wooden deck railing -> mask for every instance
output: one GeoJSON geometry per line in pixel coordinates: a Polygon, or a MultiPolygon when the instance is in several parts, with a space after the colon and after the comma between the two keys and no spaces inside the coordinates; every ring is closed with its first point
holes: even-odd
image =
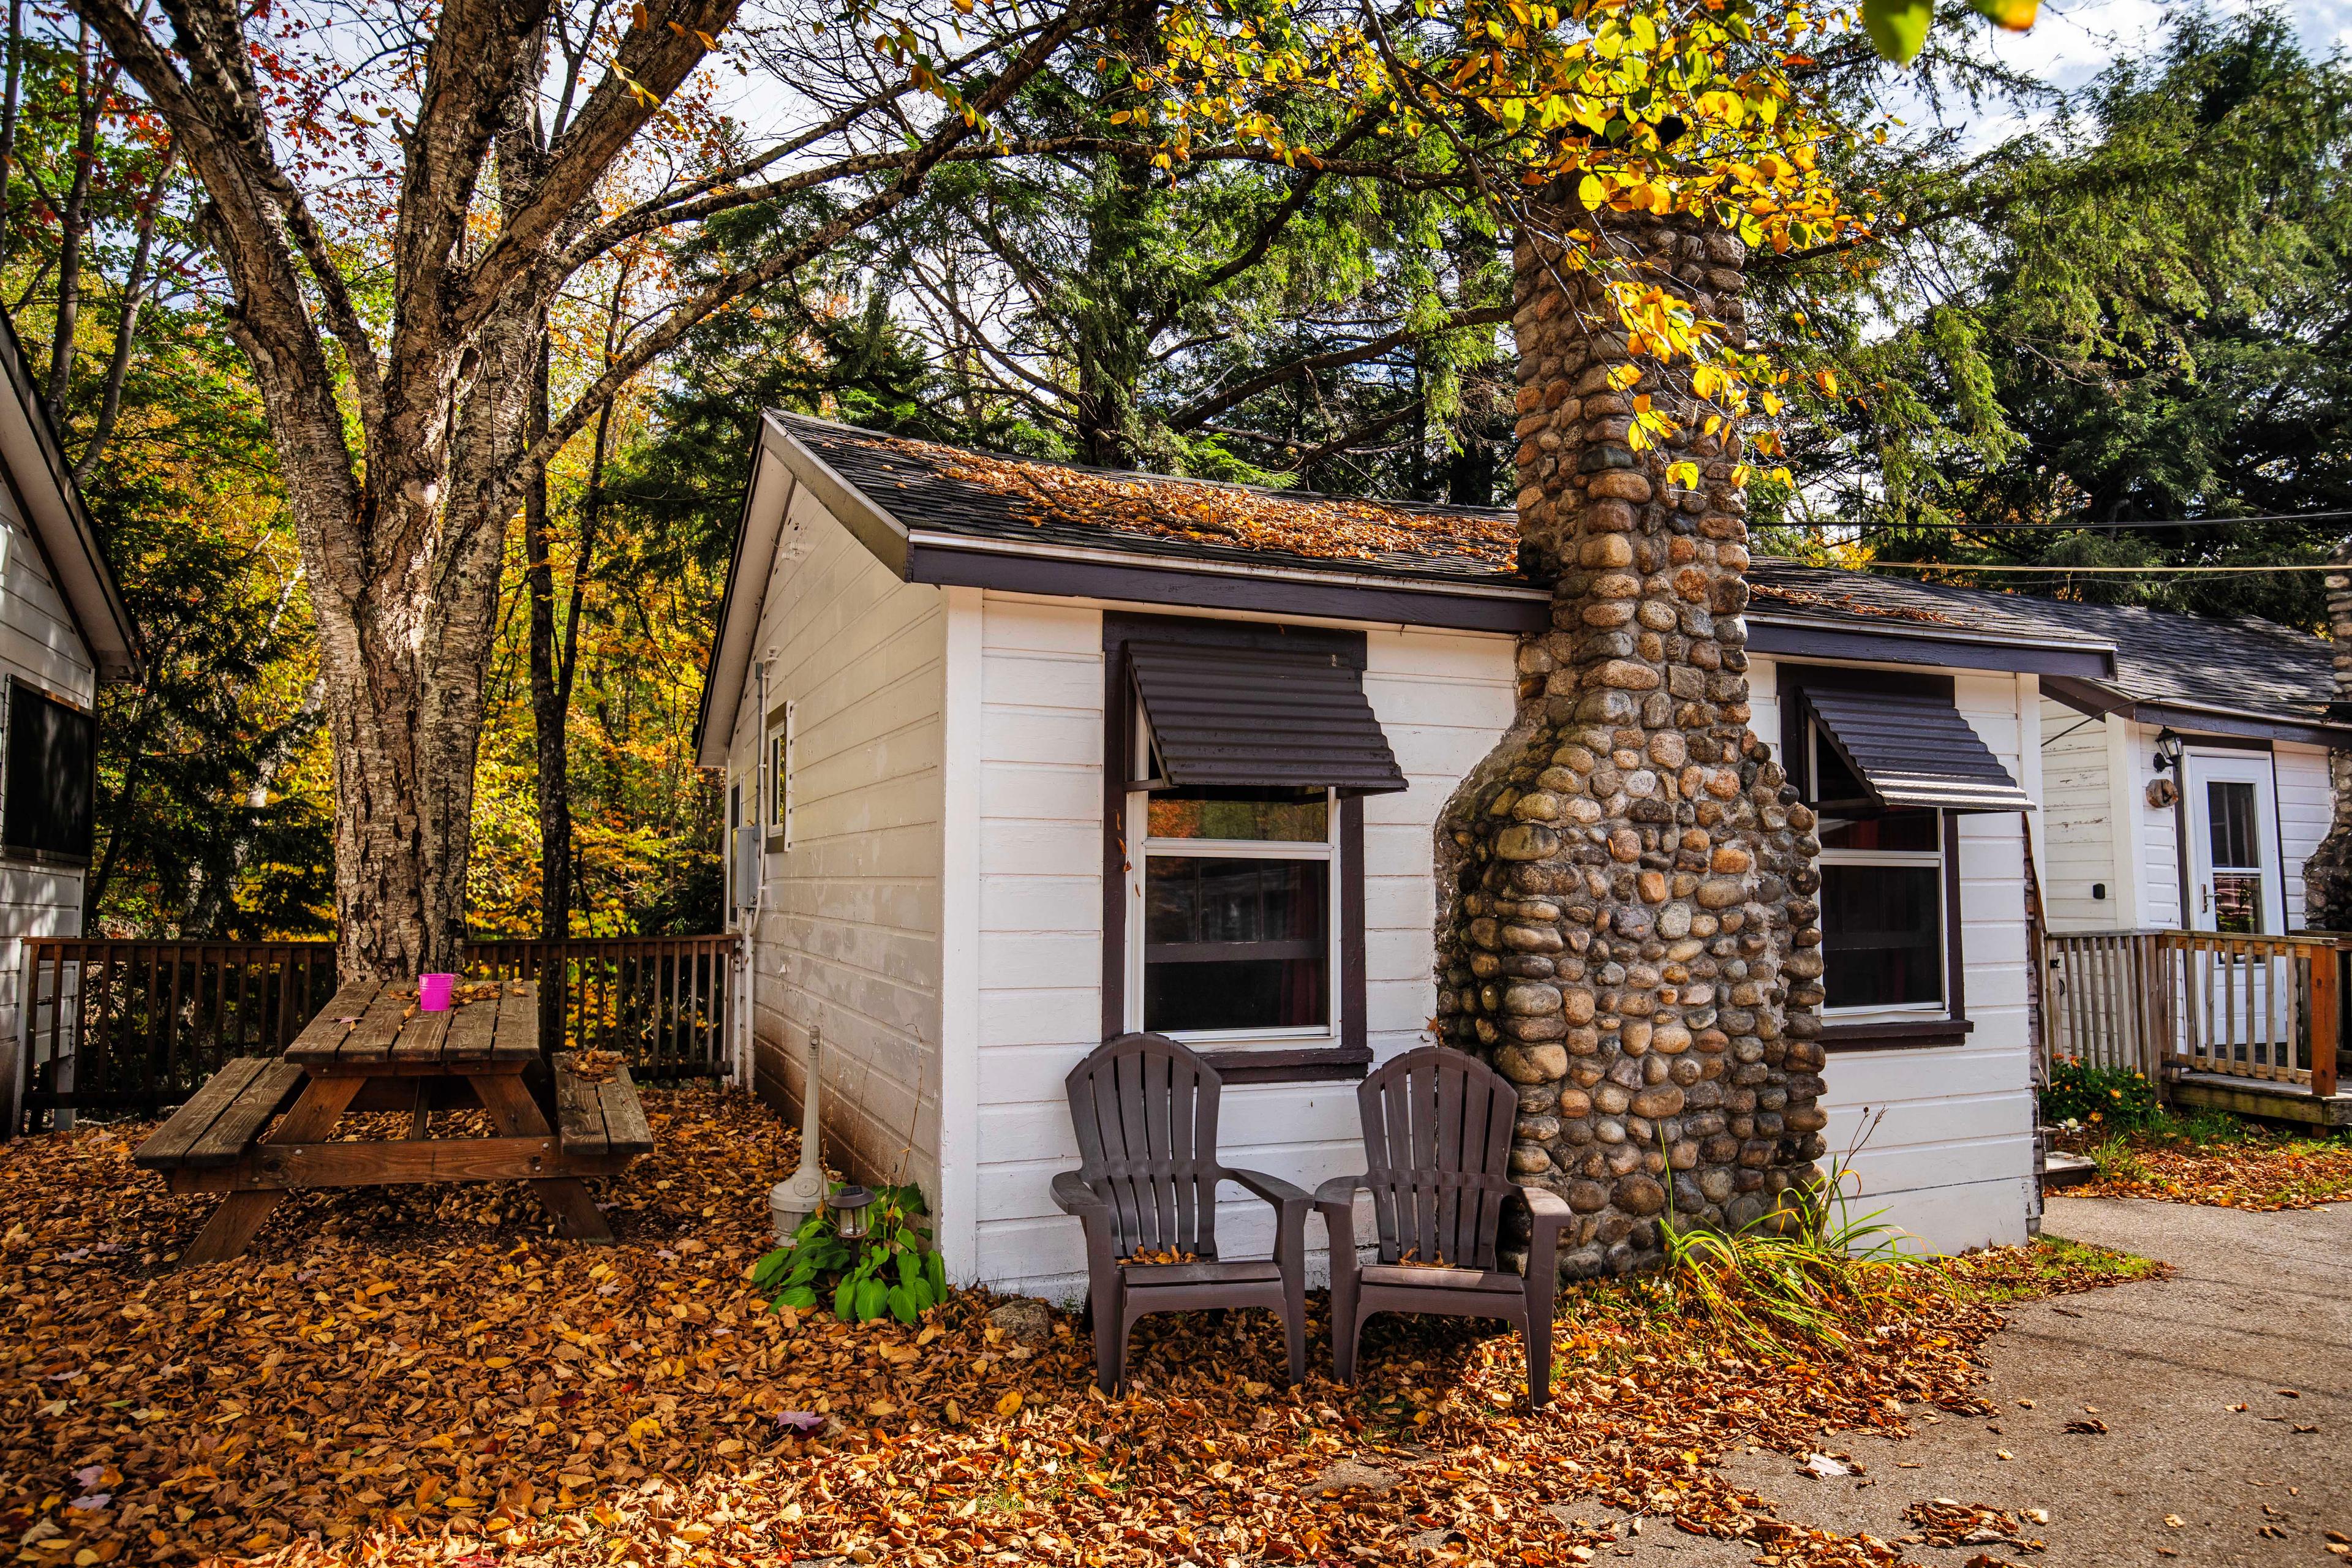
{"type": "MultiPolygon", "coordinates": [[[[22,1110],[149,1110],[184,1100],[231,1058],[279,1053],[333,994],[337,984],[335,945],[322,941],[251,943],[26,938],[16,1045],[22,1075],[22,1110]]],[[[487,942],[467,944],[467,973],[481,977],[541,979],[550,1007],[549,1024],[567,1046],[616,1050],[640,1079],[716,1077],[726,1069],[729,964],[737,938],[717,935],[541,942],[487,942]]],[[[0,1082],[0,1102],[17,1086],[0,1082]]]]}
{"type": "Polygon", "coordinates": [[[2042,939],[2045,986],[2042,1046],[2045,1058],[2068,1055],[2095,1066],[2132,1068],[2157,1081],[2180,1072],[2203,1072],[2294,1085],[2319,1096],[2336,1093],[2343,1042],[2344,971],[2352,959],[2352,939],[2335,935],[2236,936],[2202,931],[2050,933],[2042,939]]]}
{"type": "Polygon", "coordinates": [[[2156,941],[2162,932],[2139,931],[2045,934],[2042,1047],[2047,1056],[2071,1057],[2094,1067],[2136,1070],[2152,1081],[2159,1079],[2171,1048],[2162,977],[2165,961],[2156,941]]]}
{"type": "Polygon", "coordinates": [[[679,938],[648,937],[553,942],[525,941],[472,942],[467,945],[468,972],[488,977],[540,980],[551,1012],[561,997],[562,1015],[551,1016],[547,1024],[574,1047],[610,1049],[624,1056],[636,1078],[711,1077],[724,1072],[727,1057],[725,1028],[730,961],[737,938],[722,934],[679,938]],[[562,987],[550,984],[560,973],[562,987]]]}

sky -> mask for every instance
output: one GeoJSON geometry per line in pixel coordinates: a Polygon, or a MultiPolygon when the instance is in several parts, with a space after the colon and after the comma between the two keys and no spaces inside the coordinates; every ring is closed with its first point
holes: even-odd
{"type": "MultiPolygon", "coordinates": [[[[2168,14],[2179,8],[2158,0],[2045,0],[2035,26],[2026,34],[1998,34],[1994,50],[2008,63],[2024,68],[2063,88],[2079,87],[2115,59],[2139,53],[2159,35],[2168,14]]],[[[2339,50],[2352,51],[2352,0],[2293,0],[2277,7],[2295,19],[2305,48],[2316,58],[2339,50]]],[[[2229,13],[2256,9],[2242,0],[2214,0],[2213,9],[2229,13]]]]}

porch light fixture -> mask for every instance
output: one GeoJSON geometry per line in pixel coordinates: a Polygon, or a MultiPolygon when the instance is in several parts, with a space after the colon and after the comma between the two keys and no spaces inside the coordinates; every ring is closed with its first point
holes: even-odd
{"type": "Polygon", "coordinates": [[[2184,748],[2182,739],[2168,728],[2160,729],[2155,742],[2156,751],[2155,767],[2160,772],[2179,768],[2183,755],[2184,748]]]}
{"type": "Polygon", "coordinates": [[[868,1231],[867,1211],[874,1194],[863,1185],[845,1184],[834,1192],[826,1200],[826,1205],[835,1215],[836,1233],[842,1240],[855,1241],[863,1238],[868,1231]]]}

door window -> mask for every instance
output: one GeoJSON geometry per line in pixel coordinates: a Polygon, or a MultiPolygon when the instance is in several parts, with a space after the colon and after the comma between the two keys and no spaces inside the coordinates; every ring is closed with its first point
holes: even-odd
{"type": "Polygon", "coordinates": [[[2222,933],[2258,934],[2265,931],[2263,894],[2263,868],[2260,847],[2259,819],[2254,784],[2238,780],[2209,780],[2206,784],[2213,930],[2222,933]]]}

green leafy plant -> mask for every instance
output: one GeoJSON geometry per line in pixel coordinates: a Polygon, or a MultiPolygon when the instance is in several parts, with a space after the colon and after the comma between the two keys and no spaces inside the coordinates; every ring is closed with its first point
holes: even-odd
{"type": "Polygon", "coordinates": [[[2105,1129],[2137,1129],[2156,1121],[2162,1114],[2156,1086],[2133,1068],[2095,1067],[2074,1058],[2058,1057],[2053,1062],[2042,1102],[2043,1119],[2059,1123],[2105,1129]]]}
{"type": "Polygon", "coordinates": [[[926,1246],[931,1232],[916,1222],[928,1212],[918,1185],[877,1185],[866,1212],[868,1232],[854,1240],[841,1237],[835,1211],[828,1205],[803,1220],[790,1243],[763,1256],[753,1267],[753,1288],[770,1294],[772,1306],[814,1310],[829,1289],[834,1313],[844,1321],[867,1321],[887,1314],[908,1325],[948,1297],[943,1258],[926,1246]]]}

